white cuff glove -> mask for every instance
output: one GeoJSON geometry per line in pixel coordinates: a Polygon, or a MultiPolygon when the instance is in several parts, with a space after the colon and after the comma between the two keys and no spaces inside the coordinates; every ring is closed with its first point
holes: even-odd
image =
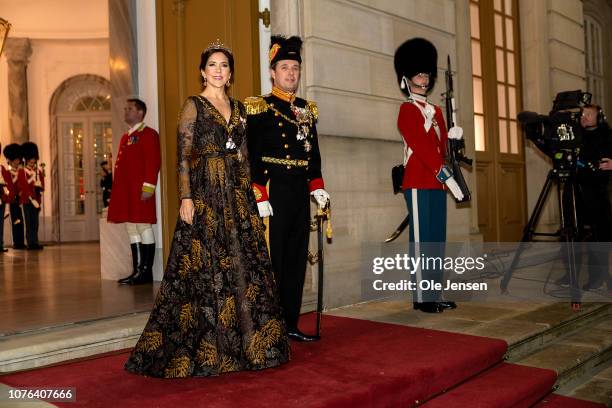
{"type": "Polygon", "coordinates": [[[459,186],[455,180],[452,176],[451,177],[447,179],[445,183],[448,188],[457,201],[459,201],[463,200],[464,196],[459,186]]]}
{"type": "Polygon", "coordinates": [[[273,211],[270,202],[266,200],[267,201],[258,202],[257,204],[260,217],[265,218],[273,215],[273,211]]]}
{"type": "Polygon", "coordinates": [[[323,189],[317,189],[311,192],[317,203],[319,208],[322,209],[325,207],[329,200],[330,199],[330,195],[323,189]]]}
{"type": "Polygon", "coordinates": [[[463,130],[461,127],[457,126],[452,126],[448,131],[448,138],[451,139],[459,140],[463,138],[463,130]]]}

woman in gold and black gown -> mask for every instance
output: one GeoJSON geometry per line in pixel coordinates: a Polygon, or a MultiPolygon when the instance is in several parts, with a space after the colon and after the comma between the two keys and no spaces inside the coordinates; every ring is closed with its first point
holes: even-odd
{"type": "Polygon", "coordinates": [[[213,43],[202,55],[200,67],[204,88],[202,94],[189,97],[184,104],[179,117],[178,132],[178,166],[181,207],[164,276],[148,322],[125,366],[127,371],[148,376],[168,378],[217,375],[224,372],[262,369],[277,366],[289,360],[289,344],[279,305],[262,223],[251,187],[246,154],[246,115],[244,105],[226,95],[233,71],[233,57],[230,50],[218,43],[213,43]]]}

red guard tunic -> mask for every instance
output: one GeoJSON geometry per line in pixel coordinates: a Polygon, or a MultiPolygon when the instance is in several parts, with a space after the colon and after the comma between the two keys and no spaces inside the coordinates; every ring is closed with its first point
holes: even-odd
{"type": "Polygon", "coordinates": [[[157,131],[143,125],[130,134],[126,133],[122,136],[119,147],[114,169],[112,191],[109,207],[107,221],[115,223],[156,223],[155,197],[142,201],[141,196],[144,187],[156,185],[161,162],[159,136],[157,131]]]}
{"type": "Polygon", "coordinates": [[[19,168],[17,183],[19,192],[19,200],[20,204],[33,203],[36,207],[41,205],[42,194],[41,193],[44,189],[44,175],[42,170],[31,169],[27,167],[19,168]],[[36,200],[36,205],[35,203],[31,200],[36,200]]]}
{"type": "Polygon", "coordinates": [[[11,203],[15,197],[15,187],[10,169],[4,164],[0,164],[0,168],[1,176],[0,184],[2,184],[1,189],[1,202],[7,204],[11,203]]]}
{"type": "Polygon", "coordinates": [[[405,167],[402,189],[435,189],[442,190],[446,188],[436,177],[444,163],[448,135],[445,123],[441,109],[434,105],[435,109],[434,119],[438,124],[440,132],[440,138],[436,133],[433,124],[426,133],[424,126],[425,119],[419,108],[415,104],[420,102],[407,102],[401,105],[398,121],[398,127],[408,148],[408,160],[405,167]]]}

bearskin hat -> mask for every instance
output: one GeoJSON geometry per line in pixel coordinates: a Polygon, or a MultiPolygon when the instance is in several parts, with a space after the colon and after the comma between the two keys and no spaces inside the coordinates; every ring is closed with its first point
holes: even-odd
{"type": "Polygon", "coordinates": [[[36,144],[32,142],[24,142],[21,146],[23,157],[26,161],[30,160],[31,159],[39,160],[39,155],[38,148],[36,144]]]}
{"type": "Polygon", "coordinates": [[[283,60],[294,60],[301,63],[301,54],[302,40],[299,36],[294,36],[287,38],[281,35],[272,35],[269,53],[269,59],[271,68],[276,62],[283,60]]]}
{"type": "Polygon", "coordinates": [[[12,143],[10,144],[5,146],[3,152],[4,155],[7,160],[11,161],[17,159],[21,159],[24,157],[23,156],[20,145],[16,143],[12,143]]]}
{"type": "MultiPolygon", "coordinates": [[[[437,76],[437,51],[434,45],[424,38],[414,38],[404,42],[403,44],[399,46],[395,53],[394,60],[394,65],[398,82],[401,86],[401,81],[404,76],[409,79],[420,73],[427,73],[431,76],[427,93],[434,87],[437,76]]],[[[408,95],[408,89],[402,91],[408,95]]]]}

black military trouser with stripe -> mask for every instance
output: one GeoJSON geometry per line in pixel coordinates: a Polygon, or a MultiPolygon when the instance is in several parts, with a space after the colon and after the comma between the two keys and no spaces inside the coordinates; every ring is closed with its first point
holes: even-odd
{"type": "Polygon", "coordinates": [[[24,247],[24,230],[25,226],[22,209],[20,205],[16,202],[10,204],[9,208],[11,221],[12,231],[13,245],[19,247],[24,247]]]}
{"type": "Polygon", "coordinates": [[[270,218],[270,229],[269,233],[270,245],[270,254],[281,305],[288,330],[296,329],[300,312],[307,260],[310,228],[310,207],[308,182],[305,176],[291,175],[280,173],[270,178],[269,199],[274,214],[270,218]]]}

